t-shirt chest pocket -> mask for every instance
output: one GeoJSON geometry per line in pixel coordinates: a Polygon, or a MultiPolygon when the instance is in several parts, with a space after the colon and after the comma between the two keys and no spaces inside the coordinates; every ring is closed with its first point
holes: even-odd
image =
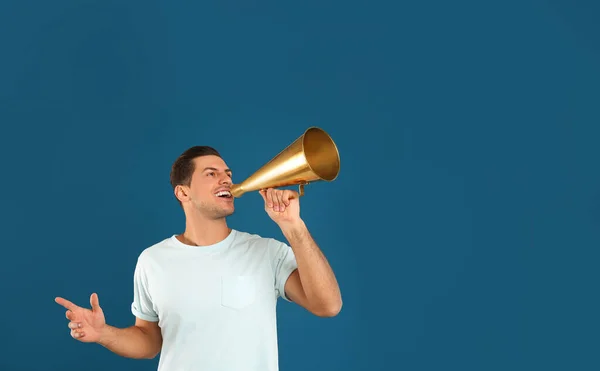
{"type": "Polygon", "coordinates": [[[254,303],[257,295],[257,284],[255,276],[249,275],[234,275],[230,276],[221,276],[221,305],[234,309],[243,309],[254,303]]]}

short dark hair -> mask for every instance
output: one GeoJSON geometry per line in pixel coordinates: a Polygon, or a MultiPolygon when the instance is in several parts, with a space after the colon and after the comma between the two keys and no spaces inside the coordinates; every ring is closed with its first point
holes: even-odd
{"type": "Polygon", "coordinates": [[[170,176],[170,183],[174,190],[177,185],[183,185],[190,186],[192,175],[195,169],[195,164],[194,159],[198,157],[212,155],[219,157],[221,157],[220,153],[215,149],[209,146],[193,146],[182,153],[175,161],[172,166],[170,176]]]}

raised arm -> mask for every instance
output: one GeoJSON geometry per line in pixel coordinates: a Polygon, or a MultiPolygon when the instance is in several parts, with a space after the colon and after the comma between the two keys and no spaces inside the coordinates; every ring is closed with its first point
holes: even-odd
{"type": "Polygon", "coordinates": [[[278,224],[289,243],[294,253],[298,268],[290,276],[285,285],[286,295],[294,302],[300,305],[314,314],[321,317],[331,317],[338,314],[342,306],[342,300],[339,286],[333,271],[323,253],[312,237],[306,225],[299,215],[299,201],[297,192],[289,190],[279,190],[269,189],[260,192],[265,202],[265,208],[269,216],[278,224]]]}

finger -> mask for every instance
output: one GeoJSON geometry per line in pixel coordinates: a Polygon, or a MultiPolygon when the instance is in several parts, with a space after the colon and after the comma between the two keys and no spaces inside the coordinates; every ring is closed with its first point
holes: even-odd
{"type": "Polygon", "coordinates": [[[286,201],[284,198],[285,196],[285,191],[277,191],[276,194],[276,196],[278,200],[278,211],[282,211],[281,212],[285,211],[285,207],[287,206],[286,201]]]}
{"type": "Polygon", "coordinates": [[[83,331],[79,330],[71,330],[71,332],[70,333],[73,338],[78,339],[79,339],[85,336],[85,333],[83,331]]]}
{"type": "Polygon", "coordinates": [[[95,293],[93,293],[90,297],[90,303],[93,311],[95,312],[100,310],[102,308],[100,308],[98,295],[95,293]]]}
{"type": "Polygon", "coordinates": [[[263,189],[262,188],[259,192],[259,193],[263,199],[263,202],[264,200],[265,204],[267,204],[266,191],[263,189]]]}
{"type": "Polygon", "coordinates": [[[285,204],[288,206],[290,205],[292,199],[294,199],[298,197],[298,193],[292,190],[288,190],[287,189],[286,194],[284,197],[285,204]]]}
{"type": "Polygon", "coordinates": [[[289,206],[290,202],[291,195],[289,190],[286,190],[282,192],[281,197],[281,202],[285,207],[289,206]]]}
{"type": "Polygon", "coordinates": [[[77,318],[76,314],[73,311],[69,310],[67,311],[66,312],[66,318],[72,321],[75,321],[77,318]]]}
{"type": "Polygon", "coordinates": [[[79,308],[78,306],[68,300],[65,299],[60,297],[56,297],[54,301],[60,305],[61,305],[67,309],[74,311],[74,310],[79,308]]]}
{"type": "Polygon", "coordinates": [[[69,322],[68,327],[71,329],[80,329],[82,326],[83,325],[79,322],[69,322]]]}
{"type": "Polygon", "coordinates": [[[281,191],[273,189],[272,192],[273,208],[275,211],[279,211],[280,209],[280,195],[281,191]]]}
{"type": "Polygon", "coordinates": [[[273,189],[269,188],[268,190],[267,188],[266,195],[267,201],[267,205],[269,208],[273,208],[274,205],[273,200],[273,189]]]}

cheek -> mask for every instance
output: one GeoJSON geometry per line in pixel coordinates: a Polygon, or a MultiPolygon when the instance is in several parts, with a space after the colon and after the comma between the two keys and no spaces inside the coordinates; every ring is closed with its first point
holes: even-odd
{"type": "Polygon", "coordinates": [[[193,194],[196,199],[207,199],[213,196],[212,191],[213,187],[209,185],[206,185],[202,184],[204,185],[199,185],[194,189],[193,190],[193,194]]]}

